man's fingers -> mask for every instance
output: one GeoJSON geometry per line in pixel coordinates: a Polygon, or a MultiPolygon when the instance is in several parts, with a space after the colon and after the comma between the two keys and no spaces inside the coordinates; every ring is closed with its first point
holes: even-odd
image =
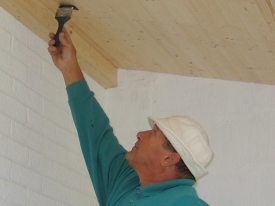
{"type": "Polygon", "coordinates": [[[55,40],[51,39],[48,43],[49,46],[51,46],[55,44],[55,40]]]}
{"type": "Polygon", "coordinates": [[[54,39],[55,34],[52,32],[50,32],[49,35],[50,38],[53,39],[54,39]]]}
{"type": "Polygon", "coordinates": [[[51,44],[48,48],[49,53],[51,54],[57,50],[58,49],[54,46],[52,45],[51,44]]]}
{"type": "MultiPolygon", "coordinates": [[[[59,35],[59,40],[62,45],[65,46],[69,44],[72,44],[72,41],[69,34],[65,28],[64,26],[63,29],[61,33],[59,35]]],[[[50,32],[49,35],[50,39],[51,39],[48,44],[49,44],[49,46],[54,44],[56,42],[51,41],[54,40],[55,34],[52,32],[50,32]]]]}

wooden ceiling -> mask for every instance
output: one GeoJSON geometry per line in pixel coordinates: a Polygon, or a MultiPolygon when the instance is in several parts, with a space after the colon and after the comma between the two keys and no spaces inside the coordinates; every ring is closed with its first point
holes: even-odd
{"type": "Polygon", "coordinates": [[[72,18],[66,25],[71,34],[78,52],[78,56],[81,68],[105,88],[115,87],[117,82],[117,68],[148,71],[192,76],[268,84],[275,84],[275,0],[79,0],[75,1],[45,0],[0,0],[0,6],[6,10],[44,40],[48,41],[48,32],[57,30],[57,22],[55,18],[57,7],[62,3],[69,3],[78,7],[80,11],[73,11],[72,18]]]}

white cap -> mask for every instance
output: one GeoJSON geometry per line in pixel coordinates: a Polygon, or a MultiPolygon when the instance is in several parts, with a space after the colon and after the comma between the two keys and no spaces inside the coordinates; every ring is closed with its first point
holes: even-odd
{"type": "Polygon", "coordinates": [[[210,161],[213,155],[213,153],[210,147],[207,135],[205,131],[199,124],[189,117],[185,116],[175,116],[171,117],[165,118],[160,118],[148,117],[149,123],[152,128],[156,124],[166,137],[171,143],[175,149],[180,155],[182,159],[190,171],[196,179],[198,179],[207,173],[205,167],[210,161]]]}

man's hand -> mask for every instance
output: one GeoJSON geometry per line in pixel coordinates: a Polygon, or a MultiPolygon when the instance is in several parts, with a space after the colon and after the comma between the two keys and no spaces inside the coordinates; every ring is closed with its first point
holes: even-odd
{"type": "Polygon", "coordinates": [[[54,46],[55,42],[54,38],[55,34],[50,32],[49,37],[52,39],[49,41],[49,45],[48,50],[56,67],[62,72],[66,85],[68,85],[80,80],[84,79],[83,75],[78,64],[76,54],[76,50],[73,44],[68,32],[64,29],[63,30],[59,36],[60,42],[60,46],[57,48],[54,46]]]}

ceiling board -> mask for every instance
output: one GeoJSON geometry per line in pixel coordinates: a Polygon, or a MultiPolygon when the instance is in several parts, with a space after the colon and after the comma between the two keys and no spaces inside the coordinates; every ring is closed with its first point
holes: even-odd
{"type": "Polygon", "coordinates": [[[66,25],[77,48],[79,61],[82,69],[103,86],[107,88],[116,86],[117,68],[166,73],[191,76],[268,84],[275,84],[274,52],[275,28],[275,19],[274,0],[202,0],[198,1],[190,0],[133,0],[129,1],[123,0],[103,0],[99,1],[85,0],[72,1],[46,0],[0,0],[0,5],[44,40],[48,42],[48,32],[57,30],[57,22],[54,18],[57,7],[62,3],[70,3],[78,7],[80,11],[74,11],[71,19],[66,25]]]}

